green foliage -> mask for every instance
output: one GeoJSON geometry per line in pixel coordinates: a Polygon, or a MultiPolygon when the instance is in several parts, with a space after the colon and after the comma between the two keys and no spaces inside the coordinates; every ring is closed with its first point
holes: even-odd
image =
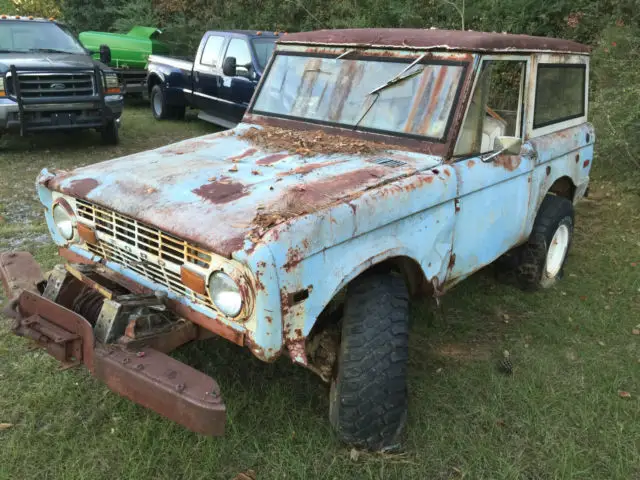
{"type": "Polygon", "coordinates": [[[618,22],[619,26],[608,27],[603,33],[594,52],[592,66],[591,119],[596,130],[597,140],[598,163],[608,166],[608,175],[620,175],[626,172],[633,173],[637,181],[640,168],[640,76],[640,36],[637,31],[618,22]]]}

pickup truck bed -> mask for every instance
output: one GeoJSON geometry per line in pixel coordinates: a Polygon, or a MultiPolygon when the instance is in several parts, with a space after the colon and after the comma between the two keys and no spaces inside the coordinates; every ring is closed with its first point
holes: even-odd
{"type": "Polygon", "coordinates": [[[266,32],[234,31],[213,31],[205,33],[194,58],[157,55],[149,55],[147,89],[154,117],[159,120],[167,118],[182,118],[186,107],[200,109],[200,118],[227,128],[231,128],[240,122],[270,58],[278,35],[266,32]]]}

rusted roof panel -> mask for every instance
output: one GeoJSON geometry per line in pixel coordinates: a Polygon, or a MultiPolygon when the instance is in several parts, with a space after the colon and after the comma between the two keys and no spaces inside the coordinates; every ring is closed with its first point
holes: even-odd
{"type": "Polygon", "coordinates": [[[434,50],[478,51],[551,52],[589,54],[590,47],[568,40],[553,38],[521,35],[468,31],[460,31],[433,29],[372,28],[366,29],[321,30],[289,34],[279,40],[279,44],[310,44],[377,47],[386,48],[408,48],[434,50]]]}

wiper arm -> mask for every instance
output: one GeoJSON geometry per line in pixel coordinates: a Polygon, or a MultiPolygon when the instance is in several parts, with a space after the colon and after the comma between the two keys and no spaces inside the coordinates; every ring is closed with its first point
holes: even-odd
{"type": "Polygon", "coordinates": [[[371,91],[368,95],[376,94],[383,90],[392,86],[398,83],[414,76],[422,72],[424,68],[408,75],[403,75],[410,69],[424,59],[429,53],[424,53],[413,62],[400,72],[384,84],[378,87],[371,91]]]}
{"type": "Polygon", "coordinates": [[[404,81],[417,75],[424,71],[424,67],[421,69],[406,75],[404,75],[407,71],[424,59],[427,55],[427,52],[419,57],[413,62],[400,72],[384,84],[376,88],[367,94],[367,96],[375,95],[375,98],[374,98],[355,124],[353,130],[357,129],[359,125],[371,110],[379,98],[380,96],[380,92],[392,86],[404,81]]]}
{"type": "Polygon", "coordinates": [[[28,50],[29,52],[46,53],[53,53],[70,54],[75,52],[71,52],[62,50],[47,48],[33,48],[28,50]]]}

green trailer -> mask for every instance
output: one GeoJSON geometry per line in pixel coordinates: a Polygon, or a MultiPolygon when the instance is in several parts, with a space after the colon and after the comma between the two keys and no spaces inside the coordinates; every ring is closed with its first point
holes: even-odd
{"type": "Polygon", "coordinates": [[[148,56],[152,54],[164,54],[169,53],[169,45],[157,39],[162,32],[154,27],[135,26],[127,34],[88,31],[80,33],[79,38],[83,45],[94,54],[94,58],[99,59],[99,50],[102,45],[108,46],[111,52],[111,60],[109,64],[118,74],[125,93],[130,94],[144,93],[144,85],[146,78],[146,69],[148,56]]]}

